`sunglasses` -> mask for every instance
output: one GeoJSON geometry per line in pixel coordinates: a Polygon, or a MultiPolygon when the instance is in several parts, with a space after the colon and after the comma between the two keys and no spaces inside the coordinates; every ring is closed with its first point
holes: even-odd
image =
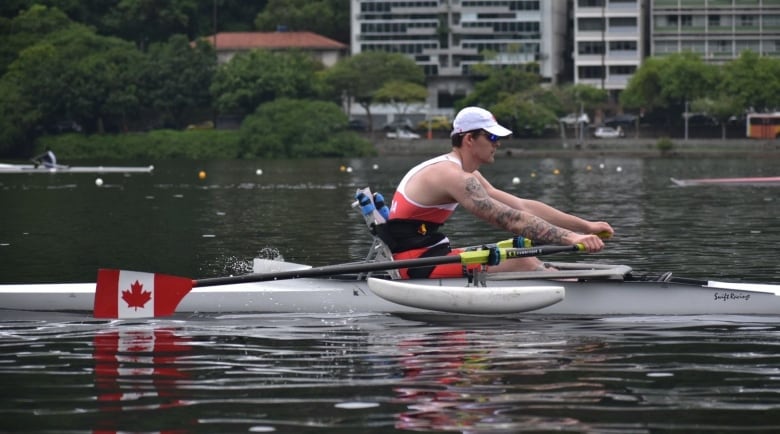
{"type": "Polygon", "coordinates": [[[502,138],[494,134],[488,132],[484,130],[481,130],[476,134],[485,136],[491,143],[496,143],[502,138]]]}

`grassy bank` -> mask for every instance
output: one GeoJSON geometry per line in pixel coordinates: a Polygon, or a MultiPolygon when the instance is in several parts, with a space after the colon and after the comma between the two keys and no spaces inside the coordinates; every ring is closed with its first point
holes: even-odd
{"type": "Polygon", "coordinates": [[[186,131],[156,130],[146,133],[87,135],[73,133],[41,137],[38,141],[39,152],[48,147],[52,149],[59,159],[68,160],[90,159],[125,160],[150,159],[154,160],[183,158],[192,159],[228,159],[239,158],[241,138],[239,130],[192,130],[186,131]]]}

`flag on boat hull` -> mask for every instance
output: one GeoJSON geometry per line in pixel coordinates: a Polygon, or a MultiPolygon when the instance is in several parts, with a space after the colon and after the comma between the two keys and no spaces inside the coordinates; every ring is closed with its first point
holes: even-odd
{"type": "Polygon", "coordinates": [[[161,274],[109,269],[99,269],[98,274],[94,306],[94,317],[99,318],[146,318],[173,314],[179,302],[192,289],[193,281],[186,278],[161,274]]]}

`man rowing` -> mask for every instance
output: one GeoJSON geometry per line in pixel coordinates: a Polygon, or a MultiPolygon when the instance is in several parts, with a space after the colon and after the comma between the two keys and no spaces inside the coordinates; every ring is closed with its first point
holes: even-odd
{"type": "MultiPolygon", "coordinates": [[[[538,201],[520,198],[492,186],[478,170],[483,164],[493,163],[501,138],[511,135],[512,131],[500,125],[489,111],[478,107],[466,107],[458,113],[453,123],[451,152],[428,160],[414,167],[403,177],[394,194],[388,221],[381,236],[389,246],[395,260],[461,254],[465,249],[452,249],[446,235],[438,231],[459,205],[486,222],[539,243],[565,245],[583,244],[588,252],[598,252],[605,246],[598,233],[611,235],[615,232],[608,223],[600,221],[593,222],[565,213],[538,201]]],[[[402,278],[437,278],[462,276],[470,270],[458,263],[452,264],[401,270],[402,278]]],[[[546,266],[536,258],[518,258],[488,267],[488,271],[498,272],[544,270],[546,266]]]]}
{"type": "Polygon", "coordinates": [[[46,148],[45,152],[33,158],[32,160],[36,168],[41,164],[47,168],[57,168],[57,160],[55,155],[50,148],[46,148]]]}

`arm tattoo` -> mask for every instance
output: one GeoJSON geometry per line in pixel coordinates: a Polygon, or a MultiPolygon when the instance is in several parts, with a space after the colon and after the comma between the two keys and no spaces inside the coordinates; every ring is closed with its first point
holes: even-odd
{"type": "Polygon", "coordinates": [[[522,235],[537,242],[550,243],[562,243],[562,238],[570,232],[551,224],[540,218],[529,213],[514,209],[489,197],[486,191],[476,178],[469,178],[466,183],[465,189],[473,211],[476,215],[505,230],[522,235]]]}

